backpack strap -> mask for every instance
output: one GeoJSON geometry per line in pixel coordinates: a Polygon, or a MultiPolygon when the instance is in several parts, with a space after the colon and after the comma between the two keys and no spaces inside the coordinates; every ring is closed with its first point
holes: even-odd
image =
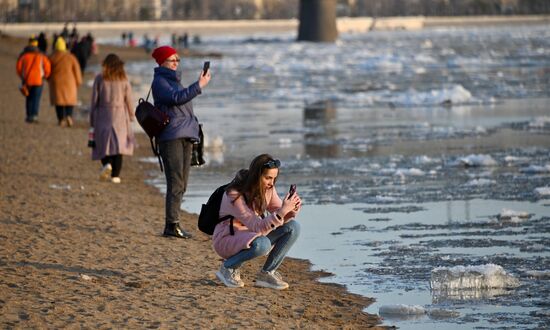
{"type": "Polygon", "coordinates": [[[221,218],[220,218],[218,223],[220,223],[228,219],[230,219],[230,234],[233,235],[234,235],[234,231],[233,224],[234,217],[231,215],[227,215],[221,218]]]}
{"type": "Polygon", "coordinates": [[[159,150],[159,144],[156,138],[155,137],[155,142],[153,142],[153,138],[150,138],[150,141],[151,145],[154,155],[156,155],[158,159],[161,172],[163,172],[163,165],[159,150]]]}

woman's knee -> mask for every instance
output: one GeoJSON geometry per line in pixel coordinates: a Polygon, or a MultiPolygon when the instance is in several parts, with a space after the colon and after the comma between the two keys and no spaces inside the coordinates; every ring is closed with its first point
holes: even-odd
{"type": "Polygon", "coordinates": [[[286,229],[294,235],[296,236],[300,234],[301,229],[300,225],[297,221],[293,220],[291,220],[285,224],[284,227],[286,227],[286,229]]]}
{"type": "Polygon", "coordinates": [[[254,239],[251,244],[250,250],[253,251],[256,256],[260,256],[268,254],[271,248],[271,244],[270,240],[266,237],[265,236],[261,236],[254,239]]]}

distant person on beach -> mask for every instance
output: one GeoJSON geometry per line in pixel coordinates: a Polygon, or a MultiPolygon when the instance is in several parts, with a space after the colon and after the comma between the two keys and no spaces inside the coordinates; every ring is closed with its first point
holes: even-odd
{"type": "Polygon", "coordinates": [[[48,42],[46,36],[44,32],[40,32],[40,33],[37,39],[38,41],[38,48],[39,48],[41,52],[46,53],[47,51],[48,46],[48,42]]]}
{"type": "Polygon", "coordinates": [[[301,208],[301,200],[297,193],[287,193],[281,201],[275,188],[275,184],[279,175],[280,161],[267,154],[263,154],[254,158],[250,164],[249,168],[240,170],[232,181],[227,187],[221,203],[219,214],[220,218],[230,215],[234,219],[221,222],[216,226],[212,237],[214,250],[225,260],[216,275],[227,287],[241,287],[245,285],[241,279],[239,269],[243,263],[257,257],[267,255],[267,259],[262,268],[256,275],[255,285],[280,290],[288,288],[288,283],[284,282],[281,275],[277,271],[291,247],[295,242],[300,232],[300,226],[294,219],[301,208]]]}
{"type": "Polygon", "coordinates": [[[202,89],[206,87],[211,79],[210,70],[205,73],[201,72],[197,81],[185,88],[181,84],[180,74],[177,70],[180,60],[176,50],[169,46],[160,46],[153,51],[152,56],[159,66],[154,69],[154,77],[152,85],[152,92],[155,104],[159,109],[169,115],[171,121],[158,138],[160,154],[164,165],[164,169],[167,185],[165,212],[165,224],[164,235],[182,238],[191,238],[190,234],[181,229],[179,222],[180,205],[187,186],[191,160],[191,155],[193,142],[199,140],[199,123],[193,112],[192,99],[202,93],[202,89]]]}
{"type": "Polygon", "coordinates": [[[100,173],[100,180],[110,180],[114,183],[121,183],[120,174],[124,155],[132,155],[135,143],[131,122],[135,120],[133,109],[131,86],[124,70],[124,63],[116,54],[108,54],[102,64],[102,73],[97,75],[93,84],[90,115],[90,125],[93,130],[95,146],[93,147],[92,160],[100,160],[103,166],[100,173]]]}
{"type": "Polygon", "coordinates": [[[22,83],[26,85],[28,90],[28,95],[26,95],[26,116],[25,121],[28,123],[32,123],[37,121],[40,105],[40,101],[42,93],[44,80],[50,76],[51,70],[51,65],[49,59],[38,49],[38,40],[31,38],[27,47],[24,48],[17,61],[16,66],[17,73],[21,79],[22,83]]]}
{"type": "Polygon", "coordinates": [[[77,59],[81,70],[81,74],[84,74],[87,64],[88,59],[92,56],[92,40],[89,39],[88,36],[84,36],[72,49],[71,52],[77,59]]]}
{"type": "Polygon", "coordinates": [[[75,56],[67,51],[66,44],[63,38],[59,37],[56,42],[55,48],[55,52],[49,57],[52,65],[52,73],[49,80],[50,94],[50,98],[51,104],[55,106],[58,122],[61,127],[73,127],[73,120],[72,116],[74,107],[77,103],[77,97],[78,87],[82,82],[82,77],[80,67],[75,56]]]}

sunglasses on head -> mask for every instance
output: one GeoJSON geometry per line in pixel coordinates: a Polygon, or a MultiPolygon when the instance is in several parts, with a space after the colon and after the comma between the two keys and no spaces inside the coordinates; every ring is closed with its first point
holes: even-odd
{"type": "Polygon", "coordinates": [[[276,168],[279,168],[281,164],[279,160],[277,159],[273,159],[268,161],[262,166],[269,168],[270,169],[276,168]]]}

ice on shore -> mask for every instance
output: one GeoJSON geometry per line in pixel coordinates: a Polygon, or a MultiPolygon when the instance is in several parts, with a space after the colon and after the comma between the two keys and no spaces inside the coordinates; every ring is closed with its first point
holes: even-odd
{"type": "Polygon", "coordinates": [[[379,308],[379,315],[396,316],[423,315],[427,313],[426,309],[424,307],[417,305],[394,304],[396,305],[384,305],[379,308]]]}
{"type": "Polygon", "coordinates": [[[472,154],[465,157],[462,157],[458,159],[458,161],[457,165],[461,165],[467,167],[490,166],[496,166],[497,162],[489,155],[477,154],[472,154]]]}
{"type": "Polygon", "coordinates": [[[438,267],[433,269],[431,273],[430,288],[434,291],[473,290],[479,290],[499,288],[514,288],[520,285],[519,281],[513,276],[508,274],[501,266],[493,264],[484,264],[486,265],[470,266],[438,267]]]}

